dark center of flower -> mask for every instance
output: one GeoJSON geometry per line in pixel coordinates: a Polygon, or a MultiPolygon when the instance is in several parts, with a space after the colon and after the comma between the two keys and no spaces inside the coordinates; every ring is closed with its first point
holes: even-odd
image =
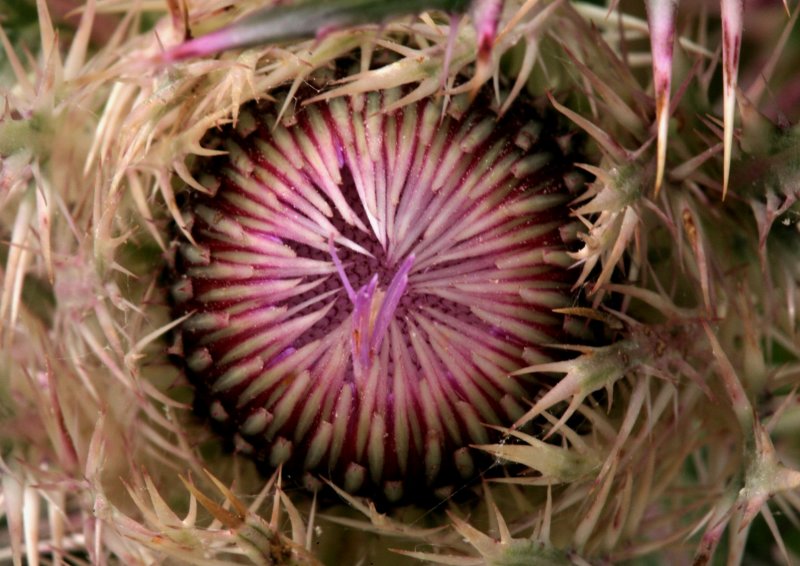
{"type": "Polygon", "coordinates": [[[559,339],[562,322],[551,310],[566,305],[569,284],[560,230],[567,221],[564,175],[572,169],[553,140],[541,134],[538,122],[513,124],[479,113],[442,112],[440,103],[424,101],[395,108],[400,92],[390,91],[306,106],[288,125],[257,109],[244,113],[237,127],[226,130],[217,142],[227,155],[208,160],[201,168],[203,181],[213,194],[195,196],[188,205],[193,243],[182,244],[173,291],[177,314],[194,313],[181,327],[187,372],[198,392],[198,401],[220,426],[236,436],[239,448],[273,467],[332,478],[349,490],[380,493],[391,501],[477,473],[476,452],[468,446],[490,442],[488,425],[510,425],[524,412],[524,402],[534,396],[512,372],[548,358],[544,346],[559,339]]]}

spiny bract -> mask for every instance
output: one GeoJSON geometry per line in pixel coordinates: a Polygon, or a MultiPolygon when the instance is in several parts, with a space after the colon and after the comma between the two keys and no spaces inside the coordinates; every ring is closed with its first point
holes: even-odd
{"type": "MultiPolygon", "coordinates": [[[[800,281],[800,137],[797,132],[800,52],[797,2],[725,0],[590,3],[561,0],[494,0],[277,2],[279,9],[263,12],[263,2],[89,0],[84,4],[2,1],[0,81],[0,278],[0,456],[1,560],[62,563],[316,564],[321,563],[568,564],[654,562],[796,563],[800,501],[798,285],[800,281]],[[556,138],[562,152],[579,143],[583,174],[566,183],[570,192],[568,232],[571,288],[566,300],[540,316],[574,321],[568,335],[555,339],[547,358],[532,357],[508,371],[507,380],[539,384],[520,398],[516,421],[471,432],[469,452],[488,455],[498,473],[480,482],[462,482],[437,505],[389,507],[347,492],[343,479],[314,474],[320,498],[291,484],[280,468],[266,481],[246,457],[244,437],[228,453],[192,412],[193,389],[169,359],[192,353],[172,338],[198,321],[191,310],[173,320],[177,241],[195,242],[209,188],[198,164],[230,150],[207,142],[225,128],[248,129],[255,104],[284,125],[323,108],[381,100],[391,92],[393,111],[474,112],[487,95],[497,116],[560,115],[576,134],[556,138]],[[587,345],[583,332],[602,328],[603,341],[587,345]],[[195,202],[194,223],[181,205],[195,202]]],[[[334,281],[350,281],[355,305],[368,303],[378,322],[358,324],[376,348],[393,340],[385,322],[414,284],[422,256],[404,251],[377,278],[357,279],[335,221],[321,214],[334,227],[315,247],[334,281]]],[[[369,365],[370,355],[350,345],[350,356],[369,365]]]]}

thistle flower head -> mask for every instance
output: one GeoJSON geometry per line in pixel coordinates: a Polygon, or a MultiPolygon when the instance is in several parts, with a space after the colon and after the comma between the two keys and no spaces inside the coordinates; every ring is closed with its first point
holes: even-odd
{"type": "Polygon", "coordinates": [[[800,272],[798,258],[797,7],[795,2],[590,2],[501,0],[411,2],[353,0],[253,3],[88,1],[74,12],[53,2],[0,2],[0,131],[0,526],[0,560],[144,564],[181,561],[201,564],[430,561],[450,564],[675,562],[794,563],[799,510],[797,441],[800,272]],[[229,452],[191,409],[201,405],[233,441],[229,452]],[[419,503],[413,494],[440,486],[473,494],[419,503]],[[578,135],[563,136],[548,127],[557,113],[578,135]],[[588,326],[604,330],[601,345],[583,342],[588,326]],[[289,479],[326,487],[328,498],[299,488],[289,479]],[[571,175],[576,142],[582,174],[571,175]],[[260,475],[250,456],[274,471],[260,475]]]}
{"type": "Polygon", "coordinates": [[[187,368],[211,417],[240,438],[239,448],[288,471],[322,471],[352,492],[373,484],[391,501],[416,494],[421,485],[440,485],[454,475],[468,481],[478,472],[469,444],[489,442],[485,424],[510,424],[524,413],[523,400],[530,396],[522,379],[508,374],[548,357],[547,346],[563,337],[563,320],[551,310],[568,305],[569,278],[562,234],[569,234],[566,204],[571,197],[563,178],[574,171],[546,124],[529,114],[522,123],[467,109],[459,97],[446,113],[432,100],[402,105],[402,91],[395,89],[354,98],[307,104],[283,120],[258,106],[240,114],[236,128],[224,128],[211,146],[225,153],[200,166],[207,194],[192,199],[187,209],[193,243],[183,242],[173,292],[179,315],[192,314],[180,327],[187,368]]]}

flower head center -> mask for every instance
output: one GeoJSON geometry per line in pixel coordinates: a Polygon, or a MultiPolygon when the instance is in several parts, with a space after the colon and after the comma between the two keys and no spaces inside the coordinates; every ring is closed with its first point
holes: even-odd
{"type": "Polygon", "coordinates": [[[215,196],[199,196],[191,203],[192,233],[200,248],[183,245],[175,294],[180,314],[196,312],[182,327],[187,370],[208,413],[259,459],[284,470],[332,477],[349,491],[376,490],[393,500],[422,483],[430,487],[446,483],[454,476],[473,478],[479,457],[469,446],[490,441],[487,424],[511,424],[524,413],[525,383],[510,374],[523,367],[549,359],[544,345],[559,340],[563,320],[552,311],[567,304],[570,283],[561,231],[567,219],[569,195],[563,177],[571,168],[556,140],[540,134],[542,125],[507,123],[500,128],[495,115],[447,113],[435,102],[425,101],[392,109],[401,92],[371,93],[363,102],[341,99],[305,106],[288,126],[268,113],[252,116],[218,143],[225,153],[209,162],[204,170],[218,188],[215,196]]]}
{"type": "Polygon", "coordinates": [[[384,293],[378,290],[379,278],[377,273],[372,276],[369,282],[355,291],[349,280],[342,263],[336,251],[332,233],[329,237],[329,249],[331,257],[348,297],[353,305],[353,311],[351,321],[352,328],[351,349],[355,375],[357,380],[368,370],[375,355],[381,346],[391,321],[408,285],[408,280],[414,261],[414,253],[410,254],[402,263],[394,275],[384,293]]]}

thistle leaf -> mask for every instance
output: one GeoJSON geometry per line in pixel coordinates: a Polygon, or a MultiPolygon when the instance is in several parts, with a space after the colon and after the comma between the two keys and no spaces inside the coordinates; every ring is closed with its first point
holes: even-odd
{"type": "MultiPolygon", "coordinates": [[[[498,429],[526,443],[527,444],[504,444],[476,445],[472,447],[486,452],[497,458],[521,464],[539,473],[541,477],[536,477],[534,483],[541,484],[552,484],[569,483],[588,476],[590,472],[598,468],[600,464],[595,454],[590,453],[582,454],[575,449],[565,448],[546,443],[532,436],[510,429],[498,429]]],[[[523,484],[529,479],[520,477],[496,481],[523,484]]]]}
{"type": "Polygon", "coordinates": [[[319,0],[288,6],[270,7],[257,10],[237,22],[196,39],[181,44],[165,54],[165,60],[172,61],[198,56],[215,54],[225,50],[296,39],[323,36],[334,31],[348,27],[383,22],[390,18],[417,13],[427,10],[442,10],[448,12],[463,12],[469,5],[469,0],[391,0],[378,2],[374,0],[319,0]]]}
{"type": "Polygon", "coordinates": [[[600,348],[587,348],[583,355],[571,360],[539,364],[520,370],[515,374],[546,372],[561,372],[566,374],[557,385],[546,394],[522,417],[515,423],[514,428],[518,428],[546,410],[558,403],[572,398],[569,407],[559,421],[548,434],[549,436],[564,424],[589,394],[604,387],[609,387],[625,375],[627,371],[641,360],[641,351],[635,342],[622,341],[613,345],[600,348]]]}

